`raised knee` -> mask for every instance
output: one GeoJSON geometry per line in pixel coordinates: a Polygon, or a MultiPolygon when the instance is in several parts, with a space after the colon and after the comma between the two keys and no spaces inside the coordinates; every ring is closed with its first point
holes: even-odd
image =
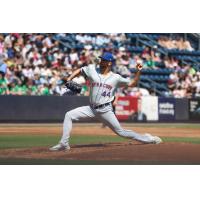
{"type": "Polygon", "coordinates": [[[71,114],[70,116],[70,112],[66,112],[65,116],[65,120],[67,118],[68,119],[72,119],[71,114]]]}
{"type": "Polygon", "coordinates": [[[65,114],[65,118],[69,120],[76,121],[78,120],[76,114],[73,112],[69,111],[65,114]]]}

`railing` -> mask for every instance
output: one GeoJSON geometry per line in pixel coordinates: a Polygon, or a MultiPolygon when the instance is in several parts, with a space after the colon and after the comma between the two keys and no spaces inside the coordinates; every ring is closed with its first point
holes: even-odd
{"type": "Polygon", "coordinates": [[[154,93],[155,91],[157,95],[164,97],[166,97],[166,95],[162,92],[158,90],[156,86],[160,86],[158,87],[163,88],[163,90],[167,92],[168,90],[168,88],[164,86],[159,84],[156,82],[152,80],[147,77],[145,77],[145,82],[148,81],[147,82],[149,83],[144,83],[144,82],[140,81],[139,82],[139,86],[142,86],[149,89],[153,89],[154,93]],[[147,85],[145,84],[149,84],[149,88],[147,85]]]}

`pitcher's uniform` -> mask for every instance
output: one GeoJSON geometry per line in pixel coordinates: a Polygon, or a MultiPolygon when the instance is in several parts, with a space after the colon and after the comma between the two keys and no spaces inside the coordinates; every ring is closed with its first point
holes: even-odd
{"type": "Polygon", "coordinates": [[[103,75],[97,72],[95,65],[88,65],[90,66],[82,67],[81,70],[82,74],[87,77],[90,81],[90,105],[76,108],[66,113],[65,116],[63,128],[63,134],[60,142],[63,146],[68,145],[70,134],[72,127],[72,122],[73,120],[77,121],[81,119],[91,118],[95,118],[107,125],[110,128],[117,134],[123,137],[129,138],[140,141],[144,143],[154,143],[154,137],[149,134],[142,135],[130,130],[124,130],[120,125],[112,109],[112,102],[114,99],[115,90],[119,87],[124,86],[128,86],[130,80],[124,78],[120,75],[114,73],[110,71],[107,75],[103,75]]]}

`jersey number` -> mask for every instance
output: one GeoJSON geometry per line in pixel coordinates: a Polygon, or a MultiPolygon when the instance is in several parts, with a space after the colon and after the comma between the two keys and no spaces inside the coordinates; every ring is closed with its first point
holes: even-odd
{"type": "Polygon", "coordinates": [[[106,93],[106,91],[104,91],[101,95],[104,97],[108,96],[109,98],[110,96],[110,92],[106,93]]]}

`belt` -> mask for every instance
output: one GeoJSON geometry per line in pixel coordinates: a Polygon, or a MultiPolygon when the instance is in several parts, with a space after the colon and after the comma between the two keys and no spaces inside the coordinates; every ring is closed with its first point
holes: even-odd
{"type": "Polygon", "coordinates": [[[93,107],[94,106],[92,106],[94,109],[98,109],[103,108],[109,105],[111,105],[110,101],[109,103],[103,104],[96,106],[93,107]]]}

